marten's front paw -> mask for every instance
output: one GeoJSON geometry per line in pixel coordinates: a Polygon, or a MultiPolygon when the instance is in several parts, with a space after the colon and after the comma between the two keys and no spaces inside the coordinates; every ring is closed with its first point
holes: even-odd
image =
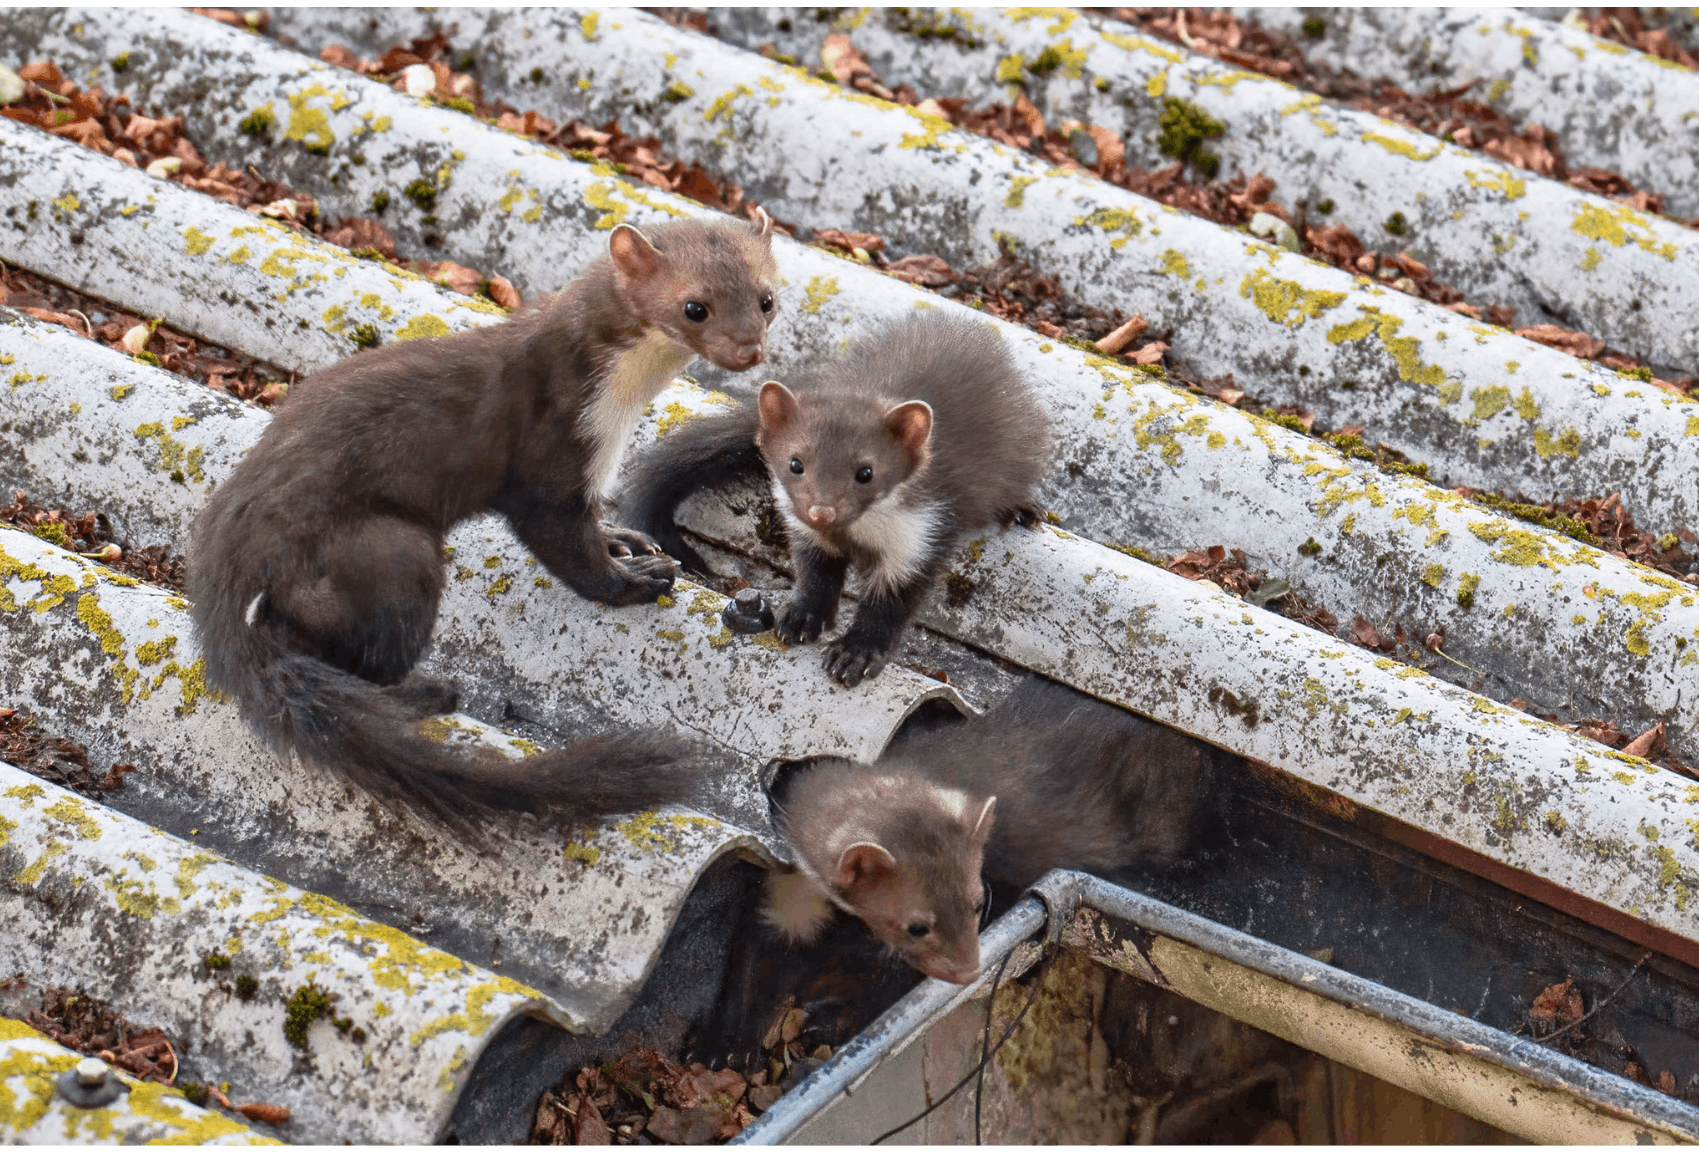
{"type": "Polygon", "coordinates": [[[1022,507],[1006,509],[999,513],[998,520],[1000,528],[1007,529],[1017,524],[1028,529],[1036,528],[1044,519],[1042,511],[1035,505],[1027,505],[1022,507]]]}
{"type": "Polygon", "coordinates": [[[607,539],[610,556],[616,559],[646,556],[658,556],[665,555],[661,545],[647,535],[639,531],[625,528],[608,528],[603,531],[607,539]]]}
{"type": "Polygon", "coordinates": [[[621,581],[621,587],[604,602],[614,605],[630,605],[652,602],[672,589],[679,572],[679,565],[668,557],[645,554],[616,560],[613,566],[621,581]]]}
{"type": "Polygon", "coordinates": [[[856,687],[862,680],[874,678],[887,663],[889,652],[887,646],[867,637],[851,632],[829,646],[825,658],[825,668],[831,680],[845,687],[856,687]]]}
{"type": "Polygon", "coordinates": [[[812,644],[830,624],[829,614],[812,610],[793,600],[779,615],[774,631],[778,639],[786,645],[812,644]]]}

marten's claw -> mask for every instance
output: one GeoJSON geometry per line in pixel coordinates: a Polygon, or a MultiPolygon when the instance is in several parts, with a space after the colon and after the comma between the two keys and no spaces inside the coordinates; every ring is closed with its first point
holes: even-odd
{"type": "Polygon", "coordinates": [[[829,678],[844,687],[855,687],[864,679],[870,679],[878,675],[887,662],[888,652],[881,646],[876,646],[848,635],[828,647],[825,665],[829,678]]]}
{"type": "Polygon", "coordinates": [[[774,630],[778,639],[788,646],[814,643],[829,624],[829,620],[824,616],[802,607],[793,602],[780,614],[774,630]]]}
{"type": "Polygon", "coordinates": [[[624,559],[636,556],[661,556],[665,554],[661,546],[649,536],[636,530],[624,528],[606,528],[605,532],[610,554],[614,559],[624,559]]]}

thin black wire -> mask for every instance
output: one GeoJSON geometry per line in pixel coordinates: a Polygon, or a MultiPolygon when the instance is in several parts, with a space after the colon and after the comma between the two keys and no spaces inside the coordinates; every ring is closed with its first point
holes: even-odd
{"type": "Polygon", "coordinates": [[[976,1073],[974,1146],[981,1146],[981,1122],[985,1068],[987,1064],[985,1056],[989,1049],[992,1017],[996,993],[1003,974],[1013,953],[1013,947],[1005,955],[993,980],[985,1016],[982,1044],[982,1058],[976,1073]]]}
{"type": "Polygon", "coordinates": [[[1560,1035],[1577,1027],[1591,1019],[1606,1005],[1627,987],[1630,982],[1635,978],[1653,956],[1652,951],[1647,951],[1622,982],[1610,993],[1596,1002],[1592,1010],[1574,1021],[1544,1036],[1535,1038],[1537,1043],[1545,1045],[1560,1035]]]}
{"type": "MultiPolygon", "coordinates": [[[[983,1055],[978,1064],[942,1098],[908,1121],[882,1134],[870,1143],[876,1145],[923,1119],[939,1108],[976,1077],[1010,1038],[1036,1000],[1040,982],[1036,977],[1047,955],[1035,967],[1035,979],[1026,1004],[1005,1031],[995,1047],[983,1055]]],[[[993,1002],[998,978],[994,978],[992,993],[993,1002]]],[[[1012,954],[1012,950],[1005,957],[1004,966],[1012,954]]],[[[1000,966],[998,974],[999,979],[1004,969],[1000,966]]],[[[988,1022],[991,1006],[988,1002],[988,1022]]]]}

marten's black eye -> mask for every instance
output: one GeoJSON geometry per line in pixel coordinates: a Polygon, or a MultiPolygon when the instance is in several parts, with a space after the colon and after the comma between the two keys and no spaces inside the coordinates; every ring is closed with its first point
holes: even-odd
{"type": "Polygon", "coordinates": [[[790,471],[794,474],[800,475],[804,473],[804,467],[800,459],[793,457],[790,462],[790,471]]]}
{"type": "Polygon", "coordinates": [[[870,483],[873,477],[873,469],[869,466],[863,466],[856,472],[855,477],[856,481],[861,484],[866,484],[870,483]]]}
{"type": "Polygon", "coordinates": [[[685,316],[694,323],[702,323],[708,318],[708,310],[705,305],[697,301],[689,301],[684,304],[683,309],[685,316]]]}
{"type": "Polygon", "coordinates": [[[926,924],[922,922],[916,922],[910,924],[907,928],[907,932],[911,937],[922,938],[928,935],[930,931],[930,927],[926,924]]]}
{"type": "Polygon", "coordinates": [[[771,294],[761,296],[759,303],[760,310],[764,313],[770,313],[773,309],[774,303],[771,294]]]}

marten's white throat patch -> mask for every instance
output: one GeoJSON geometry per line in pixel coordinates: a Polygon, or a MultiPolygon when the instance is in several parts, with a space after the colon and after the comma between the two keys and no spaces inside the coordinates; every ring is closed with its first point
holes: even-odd
{"type": "Polygon", "coordinates": [[[244,623],[251,628],[256,622],[264,595],[263,591],[255,596],[249,604],[244,614],[244,623]]]}
{"type": "Polygon", "coordinates": [[[688,347],[678,343],[659,329],[651,328],[635,345],[617,356],[605,374],[603,387],[597,391],[584,416],[595,449],[586,472],[589,488],[605,498],[610,494],[625,449],[645,407],[697,355],[688,347]]]}
{"type": "MultiPolygon", "coordinates": [[[[864,588],[870,591],[891,591],[921,570],[942,529],[943,509],[935,501],[912,507],[902,505],[904,489],[900,486],[868,507],[856,520],[844,526],[844,531],[856,545],[875,557],[871,566],[860,572],[864,588]]],[[[782,482],[774,476],[771,482],[774,500],[791,533],[801,533],[830,555],[840,550],[797,513],[782,482]]]]}

